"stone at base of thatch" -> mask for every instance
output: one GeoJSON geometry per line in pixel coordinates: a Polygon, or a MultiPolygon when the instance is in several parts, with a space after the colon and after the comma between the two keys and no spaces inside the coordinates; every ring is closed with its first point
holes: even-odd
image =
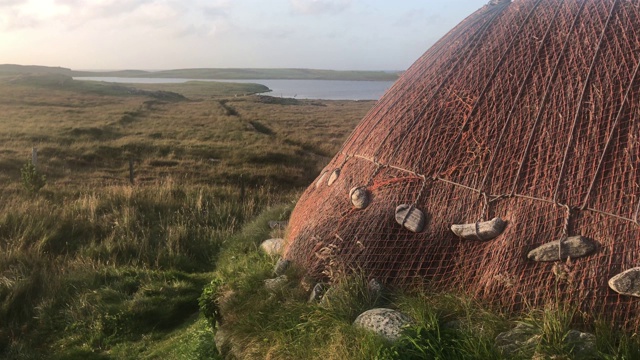
{"type": "Polygon", "coordinates": [[[409,230],[416,233],[421,232],[424,228],[425,220],[425,216],[423,212],[416,208],[412,205],[402,204],[396,208],[395,218],[396,222],[404,227],[409,230]]]}
{"type": "Polygon", "coordinates": [[[598,354],[596,350],[596,337],[594,334],[583,332],[576,330],[569,330],[565,336],[565,342],[571,350],[571,353],[574,357],[574,359],[595,359],[599,358],[598,354]]]}
{"type": "Polygon", "coordinates": [[[314,287],[311,292],[310,296],[308,300],[309,303],[320,301],[323,297],[328,288],[328,285],[324,283],[319,283],[314,286],[314,287]]]}
{"type": "Polygon", "coordinates": [[[273,273],[277,276],[283,275],[290,265],[290,260],[285,260],[287,259],[279,258],[274,268],[273,273]]]}
{"type": "Polygon", "coordinates": [[[275,238],[273,239],[269,239],[262,242],[260,246],[260,249],[270,256],[275,256],[281,254],[284,247],[284,239],[279,238],[275,238]]]}
{"type": "Polygon", "coordinates": [[[367,207],[370,201],[369,197],[369,193],[365,187],[355,187],[350,190],[349,195],[352,203],[355,208],[359,209],[363,209],[367,207]]]}
{"type": "Polygon", "coordinates": [[[275,291],[281,288],[287,283],[288,279],[289,278],[285,275],[281,275],[277,277],[272,279],[266,279],[264,282],[265,288],[270,291],[275,291]]]}
{"type": "Polygon", "coordinates": [[[625,271],[611,278],[608,282],[609,287],[613,290],[620,294],[625,295],[640,297],[640,267],[636,267],[625,271]]]}
{"type": "Polygon", "coordinates": [[[562,241],[561,254],[559,253],[559,249],[561,242],[560,240],[550,242],[530,251],[527,256],[531,260],[542,262],[565,260],[569,257],[573,259],[586,256],[592,253],[596,248],[596,244],[592,241],[581,236],[571,236],[562,241]]]}
{"type": "Polygon", "coordinates": [[[403,329],[411,324],[411,319],[407,316],[400,312],[395,310],[383,308],[378,308],[376,309],[368,310],[358,316],[354,322],[354,326],[360,327],[374,332],[386,339],[390,341],[396,341],[400,339],[403,329]]]}
{"type": "Polygon", "coordinates": [[[269,221],[268,224],[271,229],[284,229],[287,227],[288,223],[288,221],[269,221]]]}
{"type": "Polygon", "coordinates": [[[384,287],[382,283],[376,279],[374,278],[369,281],[367,285],[367,289],[369,294],[373,299],[378,298],[382,295],[384,287]]]}
{"type": "Polygon", "coordinates": [[[526,356],[526,355],[531,356],[533,353],[541,337],[538,333],[538,331],[534,326],[524,323],[519,323],[516,327],[508,331],[498,334],[495,340],[495,345],[504,357],[510,358],[517,355],[526,356]]]}
{"type": "Polygon", "coordinates": [[[336,168],[331,174],[327,183],[328,186],[332,186],[338,178],[340,176],[340,172],[341,172],[340,168],[336,168]]]}
{"type": "Polygon", "coordinates": [[[496,217],[489,221],[466,224],[455,224],[451,226],[451,231],[459,237],[469,240],[490,240],[500,235],[504,230],[507,223],[498,217],[496,217]]]}

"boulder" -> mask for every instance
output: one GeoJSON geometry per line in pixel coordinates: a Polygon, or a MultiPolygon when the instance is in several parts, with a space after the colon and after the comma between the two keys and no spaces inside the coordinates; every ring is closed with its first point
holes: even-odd
{"type": "Polygon", "coordinates": [[[283,275],[290,265],[290,261],[282,258],[279,258],[274,268],[273,273],[277,276],[283,275]]]}
{"type": "Polygon", "coordinates": [[[311,292],[310,296],[308,300],[309,303],[315,302],[321,300],[325,294],[328,288],[328,285],[324,283],[317,283],[313,288],[311,292]]]}
{"type": "Polygon", "coordinates": [[[582,332],[576,330],[570,330],[565,336],[565,342],[571,350],[571,352],[575,359],[591,359],[597,357],[596,344],[596,336],[590,333],[582,332]]]}
{"type": "Polygon", "coordinates": [[[495,344],[504,357],[509,358],[521,355],[529,355],[533,354],[541,337],[538,333],[538,329],[531,325],[524,323],[519,323],[514,329],[498,334],[495,340],[495,344]]]}
{"type": "Polygon", "coordinates": [[[274,239],[269,239],[262,242],[260,246],[260,249],[270,256],[274,256],[279,255],[281,254],[284,248],[284,244],[285,240],[280,238],[272,238],[274,239]]]}
{"type": "Polygon", "coordinates": [[[264,281],[265,288],[270,291],[276,291],[282,288],[288,281],[288,277],[285,275],[281,275],[277,277],[272,279],[268,279],[264,281]]]}
{"type": "Polygon", "coordinates": [[[609,287],[618,293],[624,295],[628,295],[638,297],[640,297],[640,267],[636,267],[625,271],[615,276],[608,281],[609,287]]]}
{"type": "Polygon", "coordinates": [[[390,341],[396,341],[400,339],[403,330],[411,324],[411,319],[403,313],[395,310],[384,308],[378,308],[366,311],[357,317],[354,322],[354,326],[360,327],[372,331],[390,341]]]}
{"type": "Polygon", "coordinates": [[[560,240],[550,242],[540,246],[535,249],[530,251],[527,256],[529,259],[539,262],[544,262],[564,260],[570,257],[573,259],[587,256],[596,250],[596,244],[592,241],[581,236],[573,236],[565,239],[562,243],[562,253],[559,254],[560,240]]]}

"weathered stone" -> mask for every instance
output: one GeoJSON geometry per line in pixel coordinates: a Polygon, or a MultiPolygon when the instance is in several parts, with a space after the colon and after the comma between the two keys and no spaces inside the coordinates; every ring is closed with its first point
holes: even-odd
{"type": "Polygon", "coordinates": [[[327,173],[325,170],[319,177],[315,184],[315,188],[318,188],[323,182],[327,174],[327,173]]]}
{"type": "Polygon", "coordinates": [[[290,265],[290,260],[285,260],[287,259],[279,258],[275,266],[273,271],[276,276],[278,276],[283,275],[290,265]]]}
{"type": "Polygon", "coordinates": [[[310,303],[318,301],[320,301],[323,297],[328,288],[328,285],[324,283],[319,283],[314,286],[314,287],[311,292],[308,302],[310,303]]]}
{"type": "Polygon", "coordinates": [[[285,240],[280,238],[275,238],[273,239],[269,239],[262,242],[260,246],[260,249],[270,256],[274,256],[279,255],[283,252],[284,244],[285,240]]]}
{"type": "Polygon", "coordinates": [[[281,275],[277,277],[272,279],[266,279],[264,282],[265,288],[270,291],[275,291],[283,287],[288,281],[288,277],[285,275],[281,275]]]}
{"type": "Polygon", "coordinates": [[[285,229],[288,225],[288,221],[269,221],[268,224],[271,229],[285,229]]]}
{"type": "Polygon", "coordinates": [[[332,186],[339,177],[341,172],[340,168],[336,168],[331,174],[328,180],[327,184],[328,186],[332,186]]]}
{"type": "Polygon", "coordinates": [[[504,230],[507,223],[498,217],[496,217],[489,221],[466,224],[455,224],[451,226],[451,231],[456,235],[464,239],[471,240],[490,240],[500,235],[504,230]]]}
{"type": "Polygon", "coordinates": [[[590,333],[581,332],[577,330],[569,330],[564,339],[565,342],[571,350],[571,352],[575,359],[592,359],[597,357],[596,344],[596,336],[590,333]]]}
{"type": "Polygon", "coordinates": [[[425,222],[425,217],[423,212],[416,208],[412,205],[402,204],[396,208],[395,218],[396,222],[412,232],[420,232],[423,230],[425,222]]]}
{"type": "Polygon", "coordinates": [[[495,344],[498,349],[505,357],[510,358],[519,355],[527,355],[530,357],[534,352],[536,347],[539,342],[541,337],[535,327],[531,325],[523,323],[519,323],[514,329],[498,334],[495,340],[495,344]]]}
{"type": "Polygon", "coordinates": [[[558,240],[547,243],[529,252],[527,256],[530,260],[541,262],[564,260],[570,257],[573,259],[589,255],[596,249],[596,244],[592,241],[581,236],[573,236],[565,239],[562,243],[558,240]],[[562,254],[559,254],[559,248],[561,244],[562,254]]]}
{"type": "Polygon", "coordinates": [[[378,281],[377,279],[373,278],[368,282],[367,287],[369,294],[372,298],[377,298],[381,296],[382,296],[383,288],[383,284],[378,281]]]}
{"type": "Polygon", "coordinates": [[[338,291],[336,287],[328,287],[319,302],[320,306],[325,308],[329,306],[332,301],[335,301],[336,297],[336,295],[338,291]]]}
{"type": "Polygon", "coordinates": [[[358,209],[363,209],[367,207],[370,201],[369,193],[365,187],[355,187],[350,190],[349,196],[350,194],[351,201],[354,207],[358,209]]]}
{"type": "Polygon", "coordinates": [[[354,325],[374,332],[386,339],[390,341],[397,341],[401,336],[402,332],[407,326],[411,324],[411,319],[403,313],[395,310],[383,308],[378,308],[376,309],[368,310],[358,316],[354,321],[354,325]]]}
{"type": "Polygon", "coordinates": [[[608,282],[609,287],[618,293],[624,295],[628,295],[638,297],[640,297],[640,266],[635,268],[629,269],[611,278],[608,282]]]}

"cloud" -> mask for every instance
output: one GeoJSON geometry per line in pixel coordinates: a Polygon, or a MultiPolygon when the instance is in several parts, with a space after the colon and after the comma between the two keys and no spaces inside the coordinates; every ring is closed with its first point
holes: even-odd
{"type": "Polygon", "coordinates": [[[403,27],[407,27],[415,25],[421,25],[428,24],[428,26],[437,26],[441,25],[444,19],[440,14],[429,14],[423,9],[417,9],[415,10],[408,11],[401,15],[393,24],[394,26],[403,27]]]}
{"type": "Polygon", "coordinates": [[[19,4],[25,2],[22,0],[0,0],[0,8],[7,7],[11,7],[19,4]]]}
{"type": "Polygon", "coordinates": [[[294,12],[307,15],[325,14],[327,13],[334,14],[342,12],[350,6],[353,0],[290,0],[291,5],[294,11],[294,12]]]}

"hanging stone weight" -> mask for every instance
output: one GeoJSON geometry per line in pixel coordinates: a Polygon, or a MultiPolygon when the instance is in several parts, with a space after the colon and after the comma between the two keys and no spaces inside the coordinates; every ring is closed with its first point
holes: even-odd
{"type": "Polygon", "coordinates": [[[397,207],[395,215],[396,222],[412,232],[420,232],[423,230],[425,222],[425,216],[423,212],[416,208],[412,205],[402,204],[397,207]]]}
{"type": "Polygon", "coordinates": [[[370,201],[369,193],[365,187],[355,187],[350,190],[349,194],[351,201],[354,207],[358,209],[363,209],[367,207],[370,201]]]}
{"type": "Polygon", "coordinates": [[[507,224],[501,218],[497,217],[489,221],[466,224],[455,224],[451,226],[451,231],[459,237],[469,240],[490,240],[500,235],[504,230],[507,224]]]}
{"type": "Polygon", "coordinates": [[[325,170],[320,176],[316,182],[315,184],[315,188],[318,188],[325,178],[327,174],[327,173],[325,170]]]}
{"type": "Polygon", "coordinates": [[[331,186],[337,180],[340,175],[341,170],[339,169],[341,168],[336,168],[331,174],[327,183],[328,186],[331,186]]]}
{"type": "Polygon", "coordinates": [[[583,257],[592,253],[596,248],[596,244],[590,240],[581,236],[571,236],[562,241],[562,246],[561,248],[562,254],[559,253],[560,240],[554,241],[544,244],[528,253],[527,257],[531,260],[542,262],[565,260],[568,256],[572,259],[583,257]],[[562,255],[560,259],[559,255],[562,255]]]}
{"type": "Polygon", "coordinates": [[[640,297],[640,267],[636,267],[625,271],[615,276],[608,281],[609,287],[618,293],[623,295],[627,295],[631,296],[640,297]]]}

